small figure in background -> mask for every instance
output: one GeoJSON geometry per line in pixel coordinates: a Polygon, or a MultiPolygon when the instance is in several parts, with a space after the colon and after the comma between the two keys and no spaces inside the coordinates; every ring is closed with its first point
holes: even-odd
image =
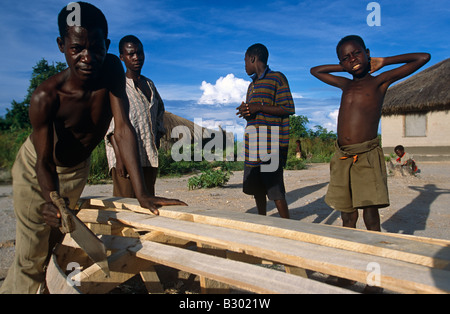
{"type": "Polygon", "coordinates": [[[395,147],[394,151],[395,153],[398,157],[395,162],[394,165],[395,168],[399,168],[401,173],[404,175],[405,171],[408,174],[413,175],[419,172],[419,170],[415,161],[412,155],[406,153],[404,147],[401,145],[399,145],[395,147]]]}
{"type": "Polygon", "coordinates": [[[302,157],[301,148],[301,144],[300,140],[297,140],[296,143],[296,157],[297,159],[301,159],[302,157]]]}

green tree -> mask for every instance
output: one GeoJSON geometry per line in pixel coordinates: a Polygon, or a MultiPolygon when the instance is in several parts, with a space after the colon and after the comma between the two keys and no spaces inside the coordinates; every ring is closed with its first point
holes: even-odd
{"type": "Polygon", "coordinates": [[[7,112],[4,118],[0,118],[0,130],[17,129],[23,129],[31,127],[28,113],[31,97],[36,88],[43,82],[52,76],[60,72],[66,68],[66,64],[62,62],[58,62],[50,64],[44,58],[37,62],[37,64],[33,68],[29,86],[25,98],[22,102],[12,101],[11,105],[11,109],[6,109],[7,112]]]}
{"type": "Polygon", "coordinates": [[[14,129],[14,130],[23,129],[30,127],[30,124],[28,114],[28,106],[23,102],[18,103],[17,101],[13,100],[11,104],[11,109],[6,109],[7,111],[5,118],[0,120],[0,126],[1,130],[5,130],[14,129]]]}
{"type": "Polygon", "coordinates": [[[337,135],[333,131],[329,131],[325,128],[319,125],[314,126],[315,130],[310,130],[309,132],[310,137],[317,137],[323,140],[327,140],[329,139],[333,140],[337,139],[337,135]]]}
{"type": "Polygon", "coordinates": [[[309,134],[306,126],[309,121],[307,117],[302,115],[291,115],[290,118],[290,137],[295,138],[307,137],[309,134]]]}

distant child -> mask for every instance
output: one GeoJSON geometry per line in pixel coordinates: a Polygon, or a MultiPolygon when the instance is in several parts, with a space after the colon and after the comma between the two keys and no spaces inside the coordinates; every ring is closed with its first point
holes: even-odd
{"type": "Polygon", "coordinates": [[[289,139],[289,116],[295,113],[294,104],[287,79],[281,72],[273,71],[267,66],[268,50],[263,44],[254,44],[247,49],[245,56],[245,68],[247,73],[253,80],[248,88],[246,100],[237,109],[237,114],[247,120],[245,139],[245,161],[243,190],[245,194],[254,195],[259,215],[266,215],[267,198],[274,201],[279,213],[282,218],[289,218],[289,213],[285,195],[285,189],[283,177],[283,171],[287,158],[289,139]]]}
{"type": "Polygon", "coordinates": [[[401,167],[402,170],[406,170],[407,173],[412,175],[418,172],[418,168],[416,163],[412,155],[406,153],[404,147],[401,145],[399,145],[395,147],[394,151],[398,157],[396,160],[397,161],[393,164],[396,166],[401,167]]]}
{"type": "Polygon", "coordinates": [[[343,226],[356,228],[358,216],[358,208],[363,209],[363,219],[368,230],[381,231],[379,214],[378,209],[389,206],[389,198],[387,184],[387,175],[383,152],[380,146],[377,134],[384,96],[389,86],[394,82],[411,74],[429,61],[430,57],[429,53],[414,53],[382,58],[371,58],[370,53],[361,37],[353,35],[342,38],[338,44],[336,50],[340,64],[318,66],[311,69],[311,74],[326,83],[341,89],[342,95],[338,118],[336,152],[330,164],[330,182],[325,200],[328,205],[337,210],[341,211],[343,226]],[[384,66],[405,63],[401,66],[375,76],[370,75],[384,66]],[[333,72],[347,72],[351,74],[353,79],[332,75],[333,72]]]}
{"type": "Polygon", "coordinates": [[[302,158],[301,147],[301,142],[300,140],[296,140],[296,157],[297,159],[301,159],[302,158]]]}

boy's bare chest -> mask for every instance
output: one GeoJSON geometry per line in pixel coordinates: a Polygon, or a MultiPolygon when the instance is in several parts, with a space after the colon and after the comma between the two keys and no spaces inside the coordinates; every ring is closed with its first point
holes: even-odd
{"type": "Polygon", "coordinates": [[[373,80],[369,80],[364,82],[352,82],[343,90],[341,102],[341,107],[348,107],[354,110],[379,110],[382,104],[383,96],[377,84],[373,80]]]}

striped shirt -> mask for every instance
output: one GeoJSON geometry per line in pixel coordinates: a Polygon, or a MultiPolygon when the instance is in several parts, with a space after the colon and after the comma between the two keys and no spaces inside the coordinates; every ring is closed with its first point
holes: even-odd
{"type": "Polygon", "coordinates": [[[282,116],[276,116],[261,112],[251,116],[247,123],[245,134],[245,164],[250,167],[254,167],[258,166],[263,162],[268,162],[267,158],[278,153],[278,155],[283,166],[286,162],[289,142],[289,115],[295,114],[295,109],[287,78],[280,72],[271,71],[268,66],[263,75],[258,79],[254,77],[253,82],[249,85],[246,99],[246,103],[262,103],[266,106],[278,106],[285,110],[286,114],[282,116]]]}

